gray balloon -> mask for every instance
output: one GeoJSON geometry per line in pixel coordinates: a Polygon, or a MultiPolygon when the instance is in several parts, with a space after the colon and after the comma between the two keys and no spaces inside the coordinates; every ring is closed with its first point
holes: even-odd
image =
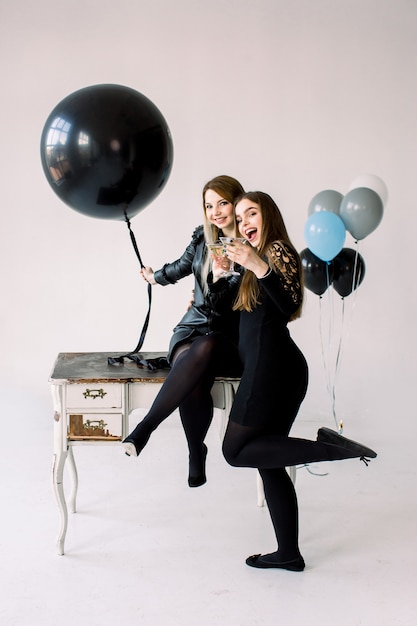
{"type": "Polygon", "coordinates": [[[308,213],[309,216],[315,213],[322,211],[327,211],[332,212],[339,215],[340,211],[340,207],[343,197],[341,193],[337,191],[329,189],[330,190],[324,190],[316,194],[312,199],[309,204],[308,213]]]}
{"type": "Polygon", "coordinates": [[[359,187],[351,190],[345,195],[342,201],[340,209],[340,216],[344,223],[346,228],[355,239],[359,240],[363,239],[376,229],[383,217],[383,203],[379,195],[374,191],[368,188],[363,187],[359,187]]]}

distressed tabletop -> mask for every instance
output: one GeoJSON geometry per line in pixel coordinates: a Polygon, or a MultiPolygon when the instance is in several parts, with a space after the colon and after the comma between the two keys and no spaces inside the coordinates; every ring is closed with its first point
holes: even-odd
{"type": "MultiPolygon", "coordinates": [[[[112,382],[164,382],[169,370],[151,370],[145,367],[141,367],[126,357],[124,363],[113,366],[108,364],[108,358],[121,356],[124,352],[105,352],[69,353],[59,353],[55,362],[49,379],[51,383],[67,382],[71,383],[112,382]]],[[[143,359],[155,359],[167,356],[165,352],[141,352],[139,356],[143,359]]]]}

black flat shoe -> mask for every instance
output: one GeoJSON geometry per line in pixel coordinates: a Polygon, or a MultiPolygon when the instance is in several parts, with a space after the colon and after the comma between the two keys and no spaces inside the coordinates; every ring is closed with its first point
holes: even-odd
{"type": "Polygon", "coordinates": [[[377,454],[375,451],[359,443],[349,439],[328,428],[323,427],[318,430],[317,439],[320,442],[338,446],[352,453],[352,457],[358,457],[366,463],[367,461],[367,457],[372,458],[376,458],[377,454]]]}
{"type": "Polygon", "coordinates": [[[280,562],[272,560],[268,560],[268,555],[257,554],[251,556],[246,559],[246,564],[252,567],[264,569],[285,569],[291,571],[303,571],[305,567],[305,563],[303,558],[301,556],[293,560],[280,562]]]}
{"type": "Polygon", "coordinates": [[[192,488],[201,486],[207,482],[205,471],[205,464],[208,450],[206,445],[203,442],[203,450],[202,455],[203,465],[203,469],[201,473],[197,475],[193,475],[189,474],[188,479],[188,485],[192,488]]]}
{"type": "Polygon", "coordinates": [[[192,488],[201,486],[207,482],[206,475],[202,474],[198,476],[189,476],[188,479],[188,486],[192,488]]]}

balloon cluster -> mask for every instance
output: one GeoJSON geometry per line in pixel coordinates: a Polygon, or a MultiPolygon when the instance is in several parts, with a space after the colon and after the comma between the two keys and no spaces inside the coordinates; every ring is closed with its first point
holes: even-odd
{"type": "Polygon", "coordinates": [[[308,247],[301,252],[301,256],[304,273],[305,286],[315,294],[321,296],[331,284],[341,297],[347,296],[362,283],[365,273],[365,263],[363,257],[357,251],[344,247],[347,230],[357,242],[366,237],[376,229],[382,220],[387,191],[385,184],[379,177],[372,175],[361,175],[354,180],[345,196],[334,190],[324,190],[315,195],[310,202],[308,210],[309,217],[305,225],[304,236],[308,247]]]}

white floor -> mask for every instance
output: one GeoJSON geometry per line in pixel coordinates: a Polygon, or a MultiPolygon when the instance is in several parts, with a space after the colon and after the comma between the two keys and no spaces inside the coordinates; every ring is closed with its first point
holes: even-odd
{"type": "MultiPolygon", "coordinates": [[[[0,537],[0,623],[9,626],[57,625],[102,626],[117,624],[155,626],[275,625],[404,626],[417,624],[417,612],[415,563],[417,555],[415,469],[411,443],[393,447],[383,434],[362,438],[377,449],[380,456],[367,467],[357,460],[311,466],[321,477],[301,468],[297,474],[301,530],[301,547],[307,566],[303,573],[251,569],[244,564],[247,555],[276,549],[267,509],[256,506],[255,470],[230,468],[223,460],[216,425],[208,432],[208,484],[195,490],[187,486],[187,452],[179,421],[175,414],[157,431],[139,459],[127,459],[119,446],[74,448],[80,481],[77,513],[70,516],[65,556],[58,556],[54,546],[60,518],[50,485],[52,437],[52,416],[35,415],[2,415],[3,432],[11,420],[20,419],[21,427],[13,427],[13,439],[1,439],[0,469],[2,478],[2,531],[0,537]]],[[[313,438],[319,424],[301,422],[296,434],[313,438]]]]}

